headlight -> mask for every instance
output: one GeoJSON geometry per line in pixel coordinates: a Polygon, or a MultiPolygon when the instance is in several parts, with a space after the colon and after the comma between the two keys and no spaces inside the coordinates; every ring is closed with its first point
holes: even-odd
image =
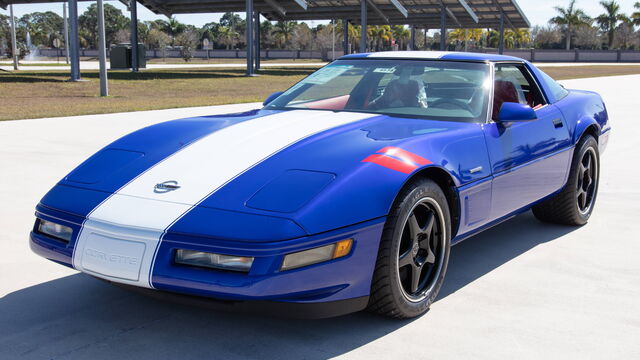
{"type": "Polygon", "coordinates": [[[348,255],[350,252],[352,247],[353,239],[346,239],[332,244],[307,250],[289,254],[285,256],[280,270],[288,270],[310,265],[339,258],[348,255]]]}
{"type": "Polygon", "coordinates": [[[45,220],[40,219],[39,222],[37,232],[50,236],[68,243],[71,239],[72,235],[72,228],[45,220]]]}
{"type": "Polygon", "coordinates": [[[190,250],[178,249],[175,255],[175,262],[181,264],[193,266],[236,271],[245,272],[249,272],[254,259],[253,257],[246,257],[225,255],[213,253],[194,251],[190,250]]]}

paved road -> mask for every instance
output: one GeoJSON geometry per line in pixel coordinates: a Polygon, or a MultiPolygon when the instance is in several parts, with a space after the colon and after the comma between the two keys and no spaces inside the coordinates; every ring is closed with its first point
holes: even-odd
{"type": "MultiPolygon", "coordinates": [[[[146,65],[146,68],[141,68],[141,71],[159,69],[177,69],[210,68],[246,68],[246,63],[216,63],[214,64],[200,63],[171,64],[153,63],[146,65]]],[[[59,66],[38,66],[38,61],[30,61],[28,66],[20,66],[19,69],[25,71],[70,71],[70,66],[62,64],[59,66]]],[[[297,63],[288,62],[286,63],[279,63],[265,62],[261,63],[261,67],[265,68],[272,67],[320,67],[327,64],[324,62],[306,62],[302,61],[297,63]]],[[[92,70],[99,70],[99,61],[83,61],[79,63],[81,71],[92,70]]],[[[0,62],[0,70],[12,71],[14,66],[9,62],[0,62]]],[[[107,62],[107,68],[110,69],[110,64],[107,62]]],[[[51,63],[51,61],[44,61],[44,63],[51,63]]]]}
{"type": "MultiPolygon", "coordinates": [[[[218,63],[214,64],[200,63],[178,64],[168,64],[154,63],[152,64],[147,64],[147,67],[140,70],[167,69],[211,68],[246,68],[246,63],[218,63]]],[[[582,63],[565,62],[561,63],[536,63],[537,67],[541,67],[600,66],[640,66],[640,63],[582,63]]],[[[70,70],[70,66],[62,64],[59,66],[37,66],[38,62],[47,63],[51,63],[51,61],[24,61],[20,63],[30,64],[30,66],[21,66],[19,70],[30,71],[61,71],[70,70]]],[[[326,65],[326,62],[270,63],[272,62],[264,62],[260,65],[265,68],[270,67],[320,67],[326,65]]],[[[80,64],[81,71],[90,70],[99,70],[99,61],[82,61],[80,64]]],[[[0,61],[0,70],[12,71],[13,67],[11,61],[0,61]]],[[[111,65],[107,62],[107,69],[111,65]]]]}
{"type": "Polygon", "coordinates": [[[0,359],[76,359],[305,358],[392,359],[406,357],[425,359],[471,358],[565,359],[569,358],[640,359],[640,231],[640,190],[638,186],[640,155],[640,128],[634,84],[640,83],[640,75],[567,81],[567,86],[601,91],[607,101],[614,127],[608,151],[603,156],[601,189],[595,212],[589,224],[580,228],[544,225],[527,213],[453,247],[446,283],[438,300],[426,316],[412,321],[395,321],[364,313],[317,321],[302,321],[220,313],[163,302],[128,292],[34,256],[28,249],[26,237],[33,222],[33,207],[46,190],[76,164],[115,137],[145,125],[174,117],[246,109],[253,105],[240,105],[66,118],[0,122],[0,297],[0,359]]]}

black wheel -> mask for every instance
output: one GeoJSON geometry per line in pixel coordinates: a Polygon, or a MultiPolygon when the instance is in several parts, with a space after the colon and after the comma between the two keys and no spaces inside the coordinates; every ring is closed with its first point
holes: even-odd
{"type": "Polygon", "coordinates": [[[576,147],[568,180],[564,189],[557,195],[533,207],[533,213],[540,221],[571,225],[582,225],[586,224],[593,210],[597,196],[599,180],[599,155],[597,141],[590,135],[586,135],[576,147]]]}
{"type": "Polygon", "coordinates": [[[408,185],[400,194],[394,204],[385,224],[373,277],[369,306],[370,310],[384,315],[400,318],[408,318],[418,316],[426,312],[436,297],[444,281],[450,250],[450,216],[446,198],[441,188],[430,179],[421,179],[408,185]]]}

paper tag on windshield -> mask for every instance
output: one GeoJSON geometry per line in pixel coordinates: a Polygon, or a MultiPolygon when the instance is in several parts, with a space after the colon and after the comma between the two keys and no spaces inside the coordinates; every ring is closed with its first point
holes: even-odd
{"type": "Polygon", "coordinates": [[[379,73],[383,73],[387,74],[394,73],[396,69],[394,68],[396,67],[393,67],[389,68],[377,68],[372,72],[379,73]]]}
{"type": "Polygon", "coordinates": [[[324,84],[333,79],[339,76],[349,69],[353,68],[353,65],[333,65],[321,69],[314,73],[308,77],[302,82],[306,83],[319,84],[324,84]]]}

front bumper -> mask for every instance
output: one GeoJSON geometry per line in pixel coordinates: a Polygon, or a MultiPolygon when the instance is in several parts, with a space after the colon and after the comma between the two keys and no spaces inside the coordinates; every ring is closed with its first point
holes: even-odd
{"type": "MultiPolygon", "coordinates": [[[[380,238],[385,218],[381,218],[318,235],[283,241],[258,243],[216,239],[169,233],[165,234],[157,248],[150,272],[150,283],[154,289],[193,296],[215,298],[225,309],[230,307],[243,309],[253,307],[262,308],[264,304],[285,303],[292,309],[302,304],[319,306],[318,317],[324,317],[331,313],[338,314],[360,310],[366,306],[380,238]],[[173,261],[176,249],[184,249],[242,256],[254,256],[254,262],[249,274],[221,270],[201,268],[177,264],[173,261]],[[284,255],[338,241],[347,238],[354,238],[352,251],[348,256],[330,261],[287,271],[279,271],[284,255]]],[[[34,252],[46,258],[71,267],[77,267],[73,265],[74,239],[68,245],[34,230],[31,234],[30,246],[34,252]]],[[[40,207],[36,215],[40,218],[51,220],[72,227],[76,235],[81,228],[83,220],[52,209],[40,207]]],[[[113,277],[87,272],[92,275],[117,283],[127,283],[113,277]]],[[[126,234],[126,229],[120,229],[119,233],[126,234]]]]}

